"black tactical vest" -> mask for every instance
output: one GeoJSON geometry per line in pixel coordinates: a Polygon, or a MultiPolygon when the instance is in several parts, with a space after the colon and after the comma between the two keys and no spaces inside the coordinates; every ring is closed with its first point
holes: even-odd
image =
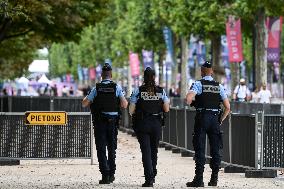
{"type": "Polygon", "coordinates": [[[97,83],[96,86],[97,95],[94,99],[93,102],[90,107],[91,109],[92,114],[96,114],[104,112],[118,112],[119,110],[119,97],[116,96],[116,90],[117,84],[111,81],[111,82],[107,84],[103,83],[97,83]]]}
{"type": "Polygon", "coordinates": [[[202,85],[202,92],[200,95],[196,95],[195,99],[196,103],[196,109],[220,109],[220,105],[221,101],[220,88],[219,83],[213,80],[213,81],[206,80],[202,79],[200,81],[202,85]]]}
{"type": "Polygon", "coordinates": [[[157,114],[163,112],[163,99],[162,101],[163,88],[156,86],[155,91],[156,91],[156,95],[152,96],[149,95],[147,91],[145,86],[140,86],[139,89],[138,100],[136,106],[136,113],[140,113],[157,114]]]}

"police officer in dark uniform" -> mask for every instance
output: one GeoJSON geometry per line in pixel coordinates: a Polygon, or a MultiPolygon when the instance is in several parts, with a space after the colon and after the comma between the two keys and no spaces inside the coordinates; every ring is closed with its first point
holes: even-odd
{"type": "Polygon", "coordinates": [[[144,83],[138,89],[134,90],[131,96],[130,102],[129,113],[133,116],[134,124],[134,129],[136,133],[142,154],[142,159],[144,170],[145,182],[141,187],[153,187],[153,183],[155,182],[155,177],[157,173],[157,157],[159,140],[161,135],[161,124],[163,112],[169,112],[169,101],[163,88],[155,85],[155,72],[149,66],[144,72],[144,83]]]}
{"type": "Polygon", "coordinates": [[[213,72],[211,62],[207,61],[201,66],[201,71],[202,79],[195,82],[191,87],[186,97],[187,103],[190,104],[196,108],[196,113],[194,129],[193,142],[194,149],[195,153],[195,176],[192,182],[188,182],[186,185],[189,187],[204,187],[203,176],[204,167],[205,163],[205,152],[206,134],[208,135],[210,146],[210,154],[212,158],[210,164],[212,171],[210,182],[207,184],[210,186],[217,186],[218,176],[221,160],[220,152],[220,148],[222,148],[222,137],[220,131],[220,127],[230,111],[230,104],[228,98],[226,94],[223,86],[217,82],[213,80],[212,76],[213,72]],[[224,106],[224,111],[221,115],[221,107],[220,109],[221,102],[224,106]],[[195,96],[195,102],[193,100],[195,96]]]}
{"type": "Polygon", "coordinates": [[[105,64],[102,69],[102,81],[95,86],[90,92],[82,101],[83,106],[90,106],[93,118],[94,131],[97,154],[97,156],[99,163],[99,168],[102,175],[102,180],[99,181],[99,184],[108,184],[112,183],[115,179],[114,175],[115,175],[116,166],[115,162],[117,145],[118,123],[119,111],[120,107],[127,108],[128,103],[124,96],[121,86],[118,85],[111,80],[112,76],[112,69],[109,64],[105,64]],[[108,152],[108,156],[106,156],[106,147],[108,152]]]}

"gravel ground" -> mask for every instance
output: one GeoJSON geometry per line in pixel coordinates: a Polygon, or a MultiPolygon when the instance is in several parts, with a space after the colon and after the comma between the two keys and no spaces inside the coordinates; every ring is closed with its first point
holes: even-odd
{"type": "MultiPolygon", "coordinates": [[[[140,150],[136,138],[130,136],[124,133],[119,133],[119,143],[117,153],[117,171],[115,183],[108,185],[99,185],[97,181],[101,178],[98,168],[97,158],[94,165],[90,166],[90,160],[39,160],[23,160],[19,166],[0,166],[0,189],[21,188],[21,189],[32,188],[53,188],[57,189],[62,188],[110,188],[139,188],[144,181],[140,150]]],[[[159,149],[158,174],[154,188],[186,188],[185,183],[191,180],[194,175],[194,161],[190,158],[181,157],[180,154],[173,154],[163,149],[159,149]]],[[[279,176],[273,179],[263,179],[245,178],[244,174],[224,174],[221,169],[219,185],[219,188],[267,188],[271,189],[278,188],[284,188],[284,176],[279,176]]],[[[204,181],[206,185],[210,177],[210,168],[206,165],[204,177],[204,181]]]]}

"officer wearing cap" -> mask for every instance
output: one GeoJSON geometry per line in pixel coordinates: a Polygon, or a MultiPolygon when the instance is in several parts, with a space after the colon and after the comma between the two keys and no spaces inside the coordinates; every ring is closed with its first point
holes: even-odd
{"type": "Polygon", "coordinates": [[[134,116],[134,129],[136,133],[142,154],[142,159],[144,170],[145,182],[141,187],[152,187],[155,181],[155,177],[157,173],[157,160],[158,146],[161,133],[161,126],[162,112],[169,112],[169,100],[166,94],[164,89],[160,87],[155,85],[155,72],[148,66],[144,72],[144,81],[143,85],[133,91],[130,100],[130,105],[129,109],[130,115],[134,116]]]}
{"type": "Polygon", "coordinates": [[[218,176],[221,161],[221,157],[219,152],[222,147],[222,136],[220,131],[220,127],[230,111],[230,104],[228,98],[226,94],[223,86],[217,82],[212,78],[213,71],[211,62],[207,61],[201,66],[201,71],[202,79],[195,82],[191,87],[186,97],[187,103],[195,106],[196,110],[195,124],[194,126],[193,143],[195,154],[195,176],[192,182],[185,183],[189,187],[204,187],[203,176],[205,161],[205,152],[206,134],[208,135],[210,146],[210,154],[212,158],[210,162],[210,166],[212,170],[211,178],[208,184],[210,186],[217,186],[218,176]],[[224,111],[222,115],[219,115],[221,111],[220,104],[222,103],[224,106],[224,111]],[[195,98],[195,101],[192,100],[195,98]]]}
{"type": "Polygon", "coordinates": [[[82,101],[83,106],[90,106],[91,112],[92,112],[94,129],[96,148],[97,152],[97,156],[99,163],[99,168],[103,178],[99,182],[99,184],[108,184],[112,183],[115,179],[114,174],[115,176],[116,167],[115,160],[116,156],[118,127],[118,120],[120,107],[127,108],[128,103],[124,96],[121,86],[118,85],[111,80],[112,76],[112,69],[110,65],[106,63],[102,69],[102,81],[95,86],[86,97],[82,101]],[[106,147],[109,154],[106,157],[106,147]]]}

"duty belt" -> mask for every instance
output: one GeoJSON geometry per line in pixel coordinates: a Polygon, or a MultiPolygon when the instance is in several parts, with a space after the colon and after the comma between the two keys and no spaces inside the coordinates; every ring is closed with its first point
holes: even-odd
{"type": "Polygon", "coordinates": [[[219,109],[215,109],[217,110],[213,109],[199,108],[195,110],[199,113],[203,113],[207,112],[212,113],[219,113],[222,111],[219,109]]]}

